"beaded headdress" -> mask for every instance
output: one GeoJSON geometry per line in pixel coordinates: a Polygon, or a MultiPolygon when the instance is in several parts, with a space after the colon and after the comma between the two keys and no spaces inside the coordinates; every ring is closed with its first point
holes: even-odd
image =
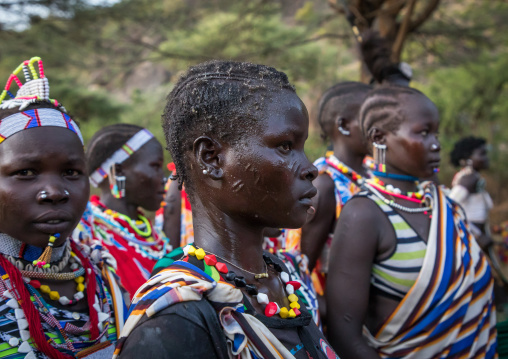
{"type": "Polygon", "coordinates": [[[138,132],[132,137],[119,149],[115,152],[96,169],[90,176],[90,182],[94,187],[98,187],[98,186],[108,175],[112,166],[115,164],[121,164],[126,160],[138,150],[145,144],[155,136],[152,133],[146,129],[143,129],[138,132]]]}
{"type": "Polygon", "coordinates": [[[3,91],[0,95],[0,109],[9,109],[18,107],[21,112],[16,113],[5,118],[0,121],[0,143],[9,137],[22,130],[37,127],[50,126],[67,128],[75,133],[83,144],[83,139],[78,126],[66,113],[65,109],[57,100],[49,98],[49,83],[47,78],[44,73],[44,69],[42,61],[40,57],[34,57],[21,63],[10,76],[3,91]],[[24,111],[29,105],[42,102],[47,102],[52,104],[58,109],[46,108],[35,109],[24,111]],[[19,88],[15,96],[11,91],[11,87],[14,81],[19,88]],[[22,83],[18,75],[23,72],[25,83],[22,83]],[[38,72],[33,64],[37,63],[38,72]],[[6,100],[7,95],[11,98],[6,100]]]}

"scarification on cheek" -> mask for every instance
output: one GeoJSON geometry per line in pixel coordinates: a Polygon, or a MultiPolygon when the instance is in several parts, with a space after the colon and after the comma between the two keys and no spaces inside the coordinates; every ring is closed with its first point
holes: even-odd
{"type": "Polygon", "coordinates": [[[244,184],[242,180],[241,179],[237,179],[239,180],[234,181],[232,187],[232,191],[236,193],[237,193],[243,189],[244,188],[244,184]]]}

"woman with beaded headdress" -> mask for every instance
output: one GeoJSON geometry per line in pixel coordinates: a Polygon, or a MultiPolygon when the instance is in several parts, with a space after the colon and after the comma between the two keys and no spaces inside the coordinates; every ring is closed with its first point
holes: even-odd
{"type": "Polygon", "coordinates": [[[296,228],[302,225],[311,207],[310,198],[317,193],[311,182],[318,173],[305,156],[304,144],[308,134],[308,113],[284,74],[268,66],[224,61],[216,61],[191,67],[170,93],[162,120],[168,146],[175,164],[178,183],[185,185],[192,207],[195,244],[184,247],[182,258],[153,276],[136,294],[131,305],[131,313],[115,351],[120,358],[133,358],[141,356],[176,358],[187,357],[228,358],[310,358],[321,359],[337,357],[315,324],[310,313],[295,293],[302,285],[297,276],[292,275],[280,259],[262,250],[264,228],[296,228]]]}
{"type": "Polygon", "coordinates": [[[446,197],[441,188],[430,182],[421,185],[418,178],[429,178],[438,169],[440,158],[440,145],[438,140],[439,118],[436,106],[422,93],[409,87],[392,85],[378,87],[368,94],[360,110],[360,128],[373,147],[375,163],[374,178],[365,181],[364,190],[347,202],[339,219],[329,255],[335,259],[330,264],[326,293],[329,339],[342,358],[452,358],[473,357],[492,358],[496,357],[496,319],[493,300],[493,281],[489,264],[470,232],[460,207],[446,197]]]}
{"type": "Polygon", "coordinates": [[[131,124],[115,124],[103,128],[93,135],[89,143],[86,154],[91,184],[100,189],[100,197],[96,195],[92,196],[88,207],[79,226],[77,236],[80,240],[97,239],[105,246],[118,263],[117,273],[132,297],[136,291],[149,277],[156,262],[172,249],[165,234],[146,217],[141,210],[157,211],[164,197],[163,173],[162,169],[163,159],[163,150],[161,144],[147,129],[131,124]]]}
{"type": "Polygon", "coordinates": [[[85,246],[73,241],[69,237],[80,219],[88,201],[89,189],[82,135],[78,126],[58,101],[49,98],[49,84],[40,58],[36,57],[24,62],[12,73],[0,98],[0,223],[0,358],[83,358],[91,355],[95,358],[111,358],[117,337],[123,326],[126,309],[122,291],[112,270],[115,264],[113,259],[101,250],[100,244],[92,242],[85,246]],[[10,88],[15,82],[19,89],[15,95],[10,88]],[[25,84],[21,82],[20,72],[24,74],[25,84]]]}

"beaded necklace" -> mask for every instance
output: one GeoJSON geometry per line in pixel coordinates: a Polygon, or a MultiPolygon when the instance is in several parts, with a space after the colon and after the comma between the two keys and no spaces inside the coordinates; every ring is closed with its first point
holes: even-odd
{"type": "Polygon", "coordinates": [[[31,351],[29,340],[41,351],[52,358],[72,358],[66,354],[56,348],[66,349],[75,354],[86,346],[92,345],[96,343],[107,334],[110,322],[111,312],[106,296],[103,282],[97,274],[90,260],[82,255],[75,244],[71,243],[76,259],[80,261],[85,269],[85,280],[87,284],[87,295],[89,314],[89,321],[81,328],[74,327],[73,331],[77,330],[83,334],[90,331],[90,339],[73,344],[65,329],[53,315],[49,306],[33,286],[27,282],[28,278],[23,278],[19,270],[4,257],[0,257],[0,268],[1,280],[5,289],[2,294],[5,298],[10,298],[6,303],[7,307],[14,309],[16,313],[16,318],[22,342],[18,349],[18,353],[27,353],[31,351]],[[42,328],[41,319],[52,328],[56,329],[61,342],[57,342],[51,337],[47,339],[42,328]]]}
{"type": "Polygon", "coordinates": [[[406,192],[404,193],[399,189],[391,185],[384,186],[384,183],[376,177],[365,182],[365,187],[371,191],[375,195],[386,204],[392,207],[408,213],[421,213],[428,214],[428,212],[432,210],[432,196],[430,192],[422,189],[416,192],[406,192]],[[402,199],[422,205],[423,207],[416,208],[408,207],[398,204],[392,199],[386,198],[383,194],[393,197],[402,199]]]}
{"type": "Polygon", "coordinates": [[[279,273],[279,278],[285,285],[286,293],[288,293],[288,299],[290,303],[290,308],[285,307],[281,307],[275,302],[270,302],[267,295],[258,291],[256,286],[252,284],[248,284],[243,276],[239,276],[232,271],[228,270],[227,265],[217,261],[217,257],[213,254],[208,254],[201,248],[197,248],[191,245],[187,245],[183,250],[185,256],[194,256],[199,260],[203,260],[206,273],[212,277],[216,281],[221,280],[221,272],[226,280],[233,283],[238,288],[245,288],[247,293],[255,297],[258,303],[265,306],[264,312],[267,317],[271,317],[278,313],[281,318],[294,318],[301,315],[300,308],[298,301],[298,297],[295,293],[301,286],[300,282],[292,280],[289,274],[283,271],[283,269],[278,263],[274,263],[269,256],[263,255],[263,259],[267,265],[271,265],[279,273]]]}
{"type": "Polygon", "coordinates": [[[129,217],[107,208],[97,200],[91,201],[93,217],[93,223],[91,224],[101,237],[107,240],[109,236],[104,227],[119,234],[123,238],[140,253],[145,257],[155,260],[162,258],[169,250],[169,239],[164,236],[159,237],[156,231],[152,231],[152,226],[146,217],[138,215],[146,229],[143,231],[136,227],[136,223],[129,217]]]}
{"type": "Polygon", "coordinates": [[[359,187],[364,183],[365,179],[364,177],[359,174],[351,168],[342,162],[335,156],[333,154],[329,156],[327,156],[325,161],[332,167],[349,178],[359,187]]]}

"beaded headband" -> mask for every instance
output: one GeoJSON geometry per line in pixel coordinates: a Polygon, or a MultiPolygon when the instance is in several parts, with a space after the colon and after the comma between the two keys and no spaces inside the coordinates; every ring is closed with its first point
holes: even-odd
{"type": "Polygon", "coordinates": [[[5,118],[0,121],[0,143],[9,137],[20,131],[36,127],[43,127],[47,126],[67,128],[75,133],[83,145],[83,139],[78,126],[65,112],[65,108],[55,100],[49,98],[49,83],[47,77],[45,77],[43,64],[40,57],[34,57],[29,60],[22,62],[9,77],[5,87],[0,96],[0,109],[9,109],[18,107],[21,112],[13,114],[5,118]],[[24,111],[29,105],[42,102],[47,102],[52,104],[58,109],[46,108],[35,109],[24,111]],[[15,96],[10,89],[14,81],[19,88],[15,96]],[[17,75],[22,71],[26,82],[23,84],[17,75]],[[37,73],[34,64],[37,63],[39,71],[37,73]],[[10,99],[4,100],[8,95],[10,99]]]}
{"type": "Polygon", "coordinates": [[[146,129],[143,129],[138,132],[132,137],[119,149],[110,157],[102,163],[100,167],[95,170],[90,176],[90,182],[94,187],[98,187],[98,186],[108,175],[109,170],[111,166],[117,163],[119,164],[124,162],[128,158],[143,146],[147,142],[155,136],[146,129]]]}
{"type": "Polygon", "coordinates": [[[66,114],[55,109],[47,108],[42,108],[38,109],[33,109],[13,114],[5,118],[0,121],[0,144],[7,138],[20,131],[32,128],[49,126],[67,128],[76,134],[79,138],[82,144],[84,144],[82,135],[76,123],[66,114]]]}

